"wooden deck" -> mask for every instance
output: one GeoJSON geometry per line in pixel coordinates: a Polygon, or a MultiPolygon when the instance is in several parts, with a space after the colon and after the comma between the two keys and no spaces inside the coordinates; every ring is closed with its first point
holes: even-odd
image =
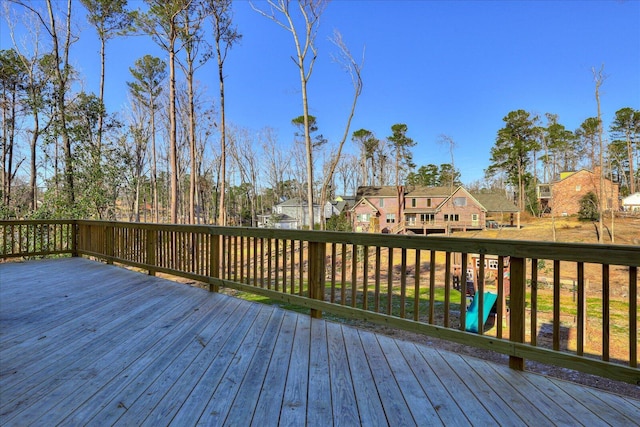
{"type": "Polygon", "coordinates": [[[368,425],[616,425],[637,425],[640,418],[640,401],[480,360],[411,343],[273,307],[250,302],[80,258],[0,264],[0,426],[47,425],[197,425],[368,425]]]}

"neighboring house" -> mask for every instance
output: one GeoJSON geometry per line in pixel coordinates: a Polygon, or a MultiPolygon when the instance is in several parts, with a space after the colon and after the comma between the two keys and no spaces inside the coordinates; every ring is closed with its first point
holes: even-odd
{"type": "Polygon", "coordinates": [[[623,211],[630,212],[640,212],[640,191],[630,195],[622,199],[622,207],[623,211]]]}
{"type": "MultiPolygon", "coordinates": [[[[378,187],[358,187],[355,206],[351,209],[355,231],[372,232],[417,234],[448,233],[454,231],[481,230],[485,229],[488,210],[476,197],[460,185],[452,190],[451,187],[434,187],[414,186],[410,187],[380,186],[378,187]]],[[[513,212],[510,206],[508,212],[513,212]]]]}
{"type": "Polygon", "coordinates": [[[516,221],[516,225],[519,230],[520,226],[520,212],[517,206],[502,193],[492,193],[472,192],[472,194],[477,201],[486,209],[487,215],[487,219],[493,219],[498,222],[502,222],[504,215],[508,214],[510,218],[510,225],[514,227],[514,220],[516,221]]]}
{"type": "MultiPolygon", "coordinates": [[[[308,224],[308,205],[305,200],[298,198],[294,198],[285,201],[273,207],[270,214],[266,215],[259,215],[258,227],[268,227],[282,229],[301,229],[308,224]]],[[[336,201],[325,203],[324,210],[325,220],[334,215],[339,215],[349,203],[339,197],[336,201]]],[[[314,223],[319,225],[321,217],[321,209],[319,204],[314,204],[314,223]]]]}
{"type": "Polygon", "coordinates": [[[543,212],[549,212],[554,211],[555,215],[567,216],[577,214],[580,210],[580,200],[591,191],[600,199],[604,201],[603,210],[619,210],[619,189],[618,184],[607,178],[604,178],[604,197],[600,198],[600,181],[599,179],[600,171],[597,167],[593,172],[585,169],[575,172],[562,172],[559,180],[552,183],[543,184],[539,184],[537,189],[539,198],[543,212]]]}

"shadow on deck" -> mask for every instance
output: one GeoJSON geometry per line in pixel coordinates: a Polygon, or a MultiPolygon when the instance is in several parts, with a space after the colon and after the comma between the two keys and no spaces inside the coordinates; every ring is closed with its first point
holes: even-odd
{"type": "Polygon", "coordinates": [[[0,425],[196,425],[405,425],[577,425],[635,425],[640,417],[640,401],[480,360],[310,317],[274,307],[253,303],[81,258],[0,264],[0,425]]]}

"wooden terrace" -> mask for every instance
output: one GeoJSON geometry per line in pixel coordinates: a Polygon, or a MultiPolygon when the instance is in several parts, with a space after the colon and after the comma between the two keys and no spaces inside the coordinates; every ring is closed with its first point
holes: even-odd
{"type": "Polygon", "coordinates": [[[0,264],[0,425],[181,425],[399,425],[637,425],[640,415],[638,400],[397,339],[267,305],[254,303],[79,257],[0,264]]]}

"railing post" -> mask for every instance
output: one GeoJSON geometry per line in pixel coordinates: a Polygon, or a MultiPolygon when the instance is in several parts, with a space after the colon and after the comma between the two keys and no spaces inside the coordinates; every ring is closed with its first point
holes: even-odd
{"type": "Polygon", "coordinates": [[[146,250],[147,260],[146,262],[149,267],[148,270],[148,274],[152,276],[156,276],[156,271],[154,267],[156,266],[156,256],[157,237],[156,239],[157,234],[155,229],[147,229],[146,234],[146,250]]]}
{"type": "MultiPolygon", "coordinates": [[[[309,298],[324,301],[325,285],[325,270],[326,244],[323,242],[309,242],[308,252],[309,272],[308,282],[309,284],[309,298]]],[[[311,317],[316,318],[322,318],[322,310],[311,309],[311,317]]]]}
{"type": "Polygon", "coordinates": [[[77,223],[74,219],[71,223],[71,235],[72,257],[78,257],[78,233],[79,227],[77,223]]]}
{"type": "MultiPolygon", "coordinates": [[[[209,262],[210,272],[209,271],[210,278],[219,279],[220,261],[220,248],[221,242],[220,235],[210,234],[209,262]]],[[[219,292],[219,287],[218,283],[209,283],[209,292],[219,292]]]]}
{"type": "Polygon", "coordinates": [[[114,248],[114,228],[108,225],[107,224],[104,228],[105,255],[107,256],[107,264],[113,264],[114,248]]]}
{"type": "MultiPolygon", "coordinates": [[[[510,314],[509,318],[510,328],[509,338],[511,342],[524,343],[525,333],[525,306],[526,284],[526,278],[525,259],[512,257],[510,260],[510,314]]],[[[524,358],[513,356],[509,356],[509,367],[518,370],[524,370],[524,358]]]]}

